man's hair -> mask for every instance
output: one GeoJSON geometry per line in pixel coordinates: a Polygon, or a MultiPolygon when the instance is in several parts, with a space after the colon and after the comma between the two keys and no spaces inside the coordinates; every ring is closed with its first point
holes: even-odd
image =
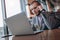
{"type": "Polygon", "coordinates": [[[32,1],[32,3],[30,5],[34,3],[38,3],[36,4],[40,5],[42,4],[37,1],[32,1]]]}

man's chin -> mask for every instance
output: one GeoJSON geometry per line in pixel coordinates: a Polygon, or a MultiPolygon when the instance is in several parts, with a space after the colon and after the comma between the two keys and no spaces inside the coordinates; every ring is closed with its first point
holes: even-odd
{"type": "Polygon", "coordinates": [[[35,15],[38,16],[41,14],[39,13],[37,14],[35,15]]]}
{"type": "Polygon", "coordinates": [[[36,15],[38,15],[37,13],[36,15]]]}
{"type": "Polygon", "coordinates": [[[38,13],[35,14],[38,16],[39,16],[41,12],[39,9],[38,13]]]}

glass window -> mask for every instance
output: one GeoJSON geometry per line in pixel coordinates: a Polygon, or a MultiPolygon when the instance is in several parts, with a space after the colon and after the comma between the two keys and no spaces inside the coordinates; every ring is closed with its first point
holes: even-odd
{"type": "Polygon", "coordinates": [[[7,18],[17,14],[21,12],[20,1],[21,0],[5,0],[6,8],[7,18]]]}
{"type": "Polygon", "coordinates": [[[2,11],[1,4],[1,0],[0,1],[0,27],[3,27],[3,22],[2,11]]]}
{"type": "Polygon", "coordinates": [[[1,4],[1,0],[0,1],[0,37],[4,34],[3,31],[3,21],[2,10],[1,4]]]}

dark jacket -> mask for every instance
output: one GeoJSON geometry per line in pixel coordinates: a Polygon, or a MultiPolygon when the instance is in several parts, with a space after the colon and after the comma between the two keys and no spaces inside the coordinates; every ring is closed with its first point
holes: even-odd
{"type": "Polygon", "coordinates": [[[57,13],[53,12],[49,13],[51,12],[42,12],[42,16],[44,20],[44,22],[48,28],[49,29],[51,29],[56,28],[60,26],[60,20],[59,19],[60,17],[60,13],[56,12],[57,13]],[[56,19],[56,15],[59,17],[58,19],[57,17],[56,19]]]}

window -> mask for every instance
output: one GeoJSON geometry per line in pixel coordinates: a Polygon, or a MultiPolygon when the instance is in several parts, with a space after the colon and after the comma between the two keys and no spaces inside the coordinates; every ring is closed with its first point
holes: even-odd
{"type": "Polygon", "coordinates": [[[0,1],[0,27],[3,27],[3,20],[2,11],[1,4],[1,0],[0,1]]]}
{"type": "Polygon", "coordinates": [[[1,0],[0,1],[0,38],[3,34],[3,21],[2,10],[1,4],[1,0]]]}
{"type": "Polygon", "coordinates": [[[21,12],[20,1],[21,0],[5,0],[6,8],[7,18],[17,14],[21,12]]]}
{"type": "MultiPolygon", "coordinates": [[[[23,11],[21,10],[22,8],[20,7],[24,7],[24,8],[26,7],[22,6],[23,0],[22,3],[21,2],[21,0],[0,0],[0,37],[3,35],[9,34],[7,32],[8,28],[6,28],[6,26],[5,21],[3,24],[3,19],[5,19],[7,15],[7,18],[15,15],[23,11]],[[19,5],[21,4],[21,6],[19,5]],[[6,10],[6,14],[5,13],[6,10]],[[1,3],[2,3],[2,4],[1,5],[1,3]],[[1,8],[1,6],[2,6],[2,7],[1,8]],[[6,9],[5,8],[6,6],[6,9]],[[4,24],[5,24],[5,25],[4,26],[4,24]]],[[[24,2],[24,4],[25,4],[25,3],[24,2]]],[[[9,32],[10,32],[10,31],[9,30],[9,32]]]]}

